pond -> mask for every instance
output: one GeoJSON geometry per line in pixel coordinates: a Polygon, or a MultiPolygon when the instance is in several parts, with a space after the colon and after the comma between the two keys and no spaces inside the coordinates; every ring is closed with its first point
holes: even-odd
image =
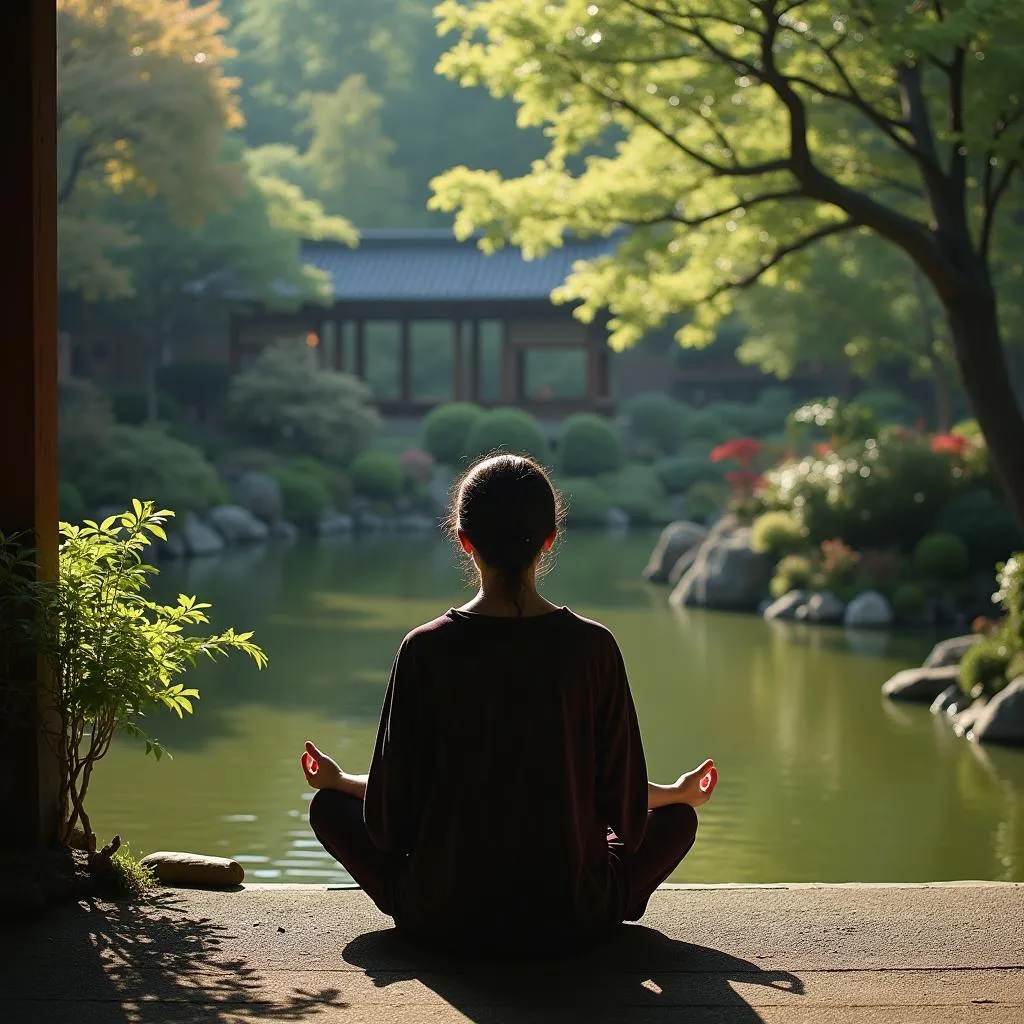
{"type": "MultiPolygon", "coordinates": [[[[655,536],[583,534],[569,536],[544,587],[547,597],[607,623],[623,649],[640,717],[651,777],[665,783],[708,756],[715,756],[722,778],[713,802],[702,813],[697,846],[670,880],[680,882],[1024,880],[1024,752],[967,744],[924,708],[883,702],[879,686],[893,671],[920,662],[933,638],[872,635],[849,637],[840,629],[771,627],[756,617],[670,609],[666,592],[639,579],[655,536]]],[[[297,764],[304,739],[311,738],[353,772],[366,770],[394,649],[407,630],[468,598],[460,568],[449,546],[434,537],[379,537],[286,548],[250,549],[163,570],[160,593],[194,592],[214,604],[214,624],[255,630],[271,661],[262,673],[240,658],[201,669],[193,677],[203,696],[192,719],[152,716],[148,729],[173,752],[173,760],[145,758],[135,741],[119,741],[98,771],[91,796],[93,819],[101,839],[119,831],[138,854],[165,848],[233,856],[245,865],[248,881],[347,883],[348,875],[321,850],[305,823],[309,792],[297,764]]]]}

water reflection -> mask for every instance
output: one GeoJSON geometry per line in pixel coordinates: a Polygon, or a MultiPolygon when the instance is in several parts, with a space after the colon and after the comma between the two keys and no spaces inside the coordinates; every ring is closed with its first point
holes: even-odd
{"type": "MultiPolygon", "coordinates": [[[[891,672],[921,659],[928,638],[867,635],[669,607],[664,594],[639,580],[652,537],[584,535],[565,543],[546,587],[550,598],[605,621],[618,636],[629,668],[653,777],[667,781],[706,756],[715,755],[723,775],[713,806],[703,814],[699,842],[674,880],[695,882],[748,881],[928,880],[958,878],[1024,879],[1024,753],[981,750],[953,736],[947,725],[922,709],[883,702],[878,687],[891,672]]],[[[214,604],[214,623],[255,629],[271,660],[262,674],[241,660],[205,667],[195,677],[204,697],[193,720],[154,719],[150,728],[177,754],[172,762],[149,762],[127,741],[116,746],[95,782],[94,815],[101,832],[122,831],[141,852],[159,848],[195,849],[238,856],[252,881],[348,881],[320,848],[304,823],[308,798],[297,764],[302,742],[311,737],[355,770],[368,763],[388,671],[398,642],[408,629],[464,599],[466,590],[452,549],[432,537],[382,537],[240,551],[166,570],[159,583],[168,594],[195,590],[214,604]]]]}

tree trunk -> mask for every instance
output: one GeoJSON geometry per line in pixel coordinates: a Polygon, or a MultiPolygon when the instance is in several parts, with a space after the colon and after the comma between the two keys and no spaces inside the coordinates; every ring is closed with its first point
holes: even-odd
{"type": "Polygon", "coordinates": [[[1001,339],[994,295],[988,290],[948,304],[946,311],[960,376],[969,401],[987,443],[993,466],[1002,483],[1016,518],[1024,526],[1024,417],[1017,403],[1001,339]]]}
{"type": "Polygon", "coordinates": [[[949,383],[945,368],[938,359],[932,359],[931,364],[931,372],[938,433],[946,433],[952,428],[952,402],[949,383]]]}

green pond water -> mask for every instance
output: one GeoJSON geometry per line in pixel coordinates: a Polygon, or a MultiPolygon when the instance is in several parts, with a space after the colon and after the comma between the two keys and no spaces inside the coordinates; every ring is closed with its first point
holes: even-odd
{"type": "MultiPolygon", "coordinates": [[[[639,580],[654,535],[575,535],[564,543],[544,588],[548,597],[608,624],[623,649],[640,717],[651,777],[666,783],[707,756],[715,756],[722,777],[713,801],[703,810],[697,844],[671,880],[682,882],[1024,880],[1024,751],[976,748],[923,708],[882,701],[879,686],[893,671],[921,661],[933,637],[845,635],[842,630],[772,627],[755,617],[670,609],[666,592],[639,580]]],[[[102,839],[117,830],[139,854],[165,848],[228,855],[244,863],[249,881],[349,883],[350,879],[320,848],[305,823],[309,794],[298,764],[303,741],[311,737],[350,770],[366,770],[393,652],[408,629],[465,600],[469,594],[451,547],[434,537],[393,537],[237,552],[164,570],[158,582],[160,593],[193,592],[214,603],[214,624],[254,629],[271,662],[262,673],[241,658],[205,667],[192,677],[203,694],[195,715],[180,723],[171,714],[150,717],[149,728],[175,755],[157,764],[129,739],[118,743],[97,772],[91,795],[93,820],[102,839]]]]}

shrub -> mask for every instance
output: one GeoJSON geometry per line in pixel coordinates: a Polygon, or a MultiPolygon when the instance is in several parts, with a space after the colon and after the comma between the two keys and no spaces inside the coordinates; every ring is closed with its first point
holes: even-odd
{"type": "Polygon", "coordinates": [[[602,477],[600,481],[610,498],[612,506],[620,508],[628,514],[633,522],[639,524],[652,523],[667,518],[665,491],[653,469],[646,465],[633,464],[625,467],[616,474],[602,477]]]}
{"type": "Polygon", "coordinates": [[[412,485],[425,485],[429,483],[433,476],[435,465],[434,457],[428,452],[418,448],[408,448],[400,455],[400,462],[404,476],[412,485]]]}
{"type": "Polygon", "coordinates": [[[686,440],[700,440],[713,444],[718,444],[727,440],[734,432],[730,426],[711,408],[693,411],[686,420],[685,436],[686,440]]]}
{"type": "Polygon", "coordinates": [[[806,535],[802,524],[790,514],[778,510],[760,515],[753,523],[751,546],[757,552],[777,557],[796,552],[806,545],[806,535]]]}
{"type": "Polygon", "coordinates": [[[314,531],[331,503],[331,496],[327,483],[317,474],[292,464],[284,464],[272,468],[268,474],[278,482],[281,490],[282,508],[284,516],[305,531],[314,531]]]}
{"type": "Polygon", "coordinates": [[[666,394],[657,391],[638,395],[624,403],[623,412],[629,433],[634,440],[647,443],[659,455],[669,455],[675,453],[687,434],[687,408],[666,394]]]}
{"type": "Polygon", "coordinates": [[[227,397],[230,381],[230,373],[226,363],[209,360],[190,360],[171,363],[157,370],[157,381],[159,389],[171,398],[176,406],[183,409],[194,409],[203,420],[215,409],[223,405],[227,397]]]}
{"type": "Polygon", "coordinates": [[[889,591],[897,584],[903,574],[904,562],[900,552],[894,549],[869,549],[860,553],[858,569],[858,578],[870,589],[889,591]]]}
{"type": "Polygon", "coordinates": [[[617,430],[607,419],[592,413],[579,413],[567,417],[561,441],[560,460],[563,472],[574,477],[592,477],[618,470],[623,462],[623,445],[617,430]]]}
{"type": "Polygon", "coordinates": [[[983,640],[968,649],[961,662],[959,682],[962,690],[971,697],[991,696],[1003,688],[1007,683],[1007,674],[1014,652],[1002,637],[996,637],[983,640]]]}
{"type": "Polygon", "coordinates": [[[788,424],[791,431],[800,432],[809,430],[825,433],[833,447],[840,447],[875,437],[878,432],[878,422],[872,410],[856,402],[845,402],[836,397],[817,399],[800,406],[789,415],[788,424]]]}
{"type": "Polygon", "coordinates": [[[810,585],[814,572],[812,561],[808,556],[791,554],[783,558],[779,563],[770,585],[770,590],[773,597],[778,598],[792,590],[805,589],[810,585]]]}
{"type": "Polygon", "coordinates": [[[1014,550],[1024,545],[1024,535],[1005,501],[988,489],[976,488],[957,494],[942,508],[934,522],[934,529],[939,532],[956,534],[967,546],[973,567],[989,566],[1006,558],[1014,550]]]}
{"type": "Polygon", "coordinates": [[[926,579],[946,583],[958,582],[967,575],[970,565],[969,551],[963,540],[951,533],[931,533],[922,538],[915,547],[913,555],[913,563],[917,572],[926,579]]]}
{"type": "Polygon", "coordinates": [[[123,505],[133,493],[145,495],[163,506],[174,505],[182,509],[202,510],[225,500],[225,492],[214,468],[198,450],[171,437],[157,426],[137,427],[116,424],[110,430],[103,444],[76,482],[87,505],[123,505]]]}
{"type": "Polygon", "coordinates": [[[85,804],[90,779],[117,731],[146,740],[146,752],[161,756],[162,746],[142,733],[143,716],[161,705],[181,716],[192,711],[198,692],[177,680],[203,656],[214,660],[235,650],[245,653],[263,668],[267,659],[248,634],[231,629],[205,637],[191,628],[208,624],[207,605],[182,594],[173,605],[162,605],[148,599],[148,578],[158,572],[141,557],[153,537],[163,538],[168,512],[135,500],[130,510],[93,527],[62,525],[58,577],[52,581],[36,581],[32,553],[0,535],[0,620],[21,625],[23,636],[48,661],[53,683],[45,692],[54,704],[44,710],[45,720],[53,722],[60,775],[61,840],[66,843],[80,825],[89,851],[95,852],[96,842],[85,804]]]}
{"type": "Polygon", "coordinates": [[[88,513],[87,505],[78,488],[73,484],[62,479],[59,484],[59,513],[62,521],[77,523],[82,521],[88,513]]]}
{"type": "MultiPolygon", "coordinates": [[[[119,386],[110,389],[108,393],[112,411],[116,421],[123,424],[137,426],[144,424],[147,420],[149,400],[145,388],[129,386],[119,386]]],[[[175,402],[168,395],[157,392],[156,418],[163,421],[173,419],[179,412],[175,402]]]]}
{"type": "Polygon", "coordinates": [[[906,581],[897,585],[891,594],[891,603],[894,613],[898,619],[911,619],[921,614],[926,604],[927,594],[923,585],[913,581],[906,581]]]}
{"type": "Polygon", "coordinates": [[[108,399],[90,382],[72,379],[59,385],[59,457],[61,476],[79,487],[83,475],[90,467],[98,451],[105,447],[114,419],[108,399]]]}
{"type": "Polygon", "coordinates": [[[468,450],[468,439],[473,429],[485,414],[484,410],[476,404],[465,402],[453,402],[437,406],[425,416],[422,426],[423,447],[442,465],[455,466],[468,450]]]}
{"type": "Polygon", "coordinates": [[[916,404],[899,391],[882,389],[868,389],[858,394],[855,400],[856,404],[870,411],[878,423],[912,426],[920,417],[922,412],[916,404]]]}
{"type": "Polygon", "coordinates": [[[854,581],[860,557],[856,551],[838,538],[821,542],[820,572],[822,583],[825,588],[838,592],[847,589],[854,581]]]}
{"type": "Polygon", "coordinates": [[[504,451],[531,456],[546,465],[551,457],[546,433],[536,418],[525,411],[513,408],[501,408],[486,412],[471,429],[467,441],[466,456],[470,461],[495,451],[504,451]]]}
{"type": "Polygon", "coordinates": [[[393,453],[376,450],[363,453],[354,460],[350,467],[350,471],[353,489],[356,494],[379,502],[392,503],[399,497],[403,489],[404,475],[401,461],[393,453]]]}
{"type": "Polygon", "coordinates": [[[611,499],[605,490],[591,479],[567,479],[561,482],[560,487],[566,502],[565,522],[570,526],[602,526],[606,524],[608,513],[612,506],[611,499]]]}
{"type": "Polygon", "coordinates": [[[695,484],[706,481],[716,481],[722,479],[723,472],[720,466],[709,461],[709,452],[695,455],[677,455],[659,460],[653,467],[666,492],[671,495],[687,493],[695,484]]]}
{"type": "Polygon", "coordinates": [[[300,456],[283,463],[286,467],[314,478],[326,488],[330,502],[336,510],[343,511],[349,507],[353,494],[353,487],[350,477],[344,470],[309,456],[300,456]]]}
{"type": "Polygon", "coordinates": [[[281,455],[310,455],[334,465],[345,465],[365,447],[380,425],[379,416],[370,404],[370,392],[364,384],[353,377],[320,367],[314,354],[302,343],[281,343],[264,349],[253,365],[232,379],[228,396],[228,415],[231,426],[247,445],[266,448],[281,455]]]}
{"type": "Polygon", "coordinates": [[[730,493],[728,487],[723,483],[718,483],[710,481],[703,481],[692,486],[686,493],[683,504],[683,510],[686,517],[694,521],[707,523],[717,518],[728,502],[730,493]]]}

